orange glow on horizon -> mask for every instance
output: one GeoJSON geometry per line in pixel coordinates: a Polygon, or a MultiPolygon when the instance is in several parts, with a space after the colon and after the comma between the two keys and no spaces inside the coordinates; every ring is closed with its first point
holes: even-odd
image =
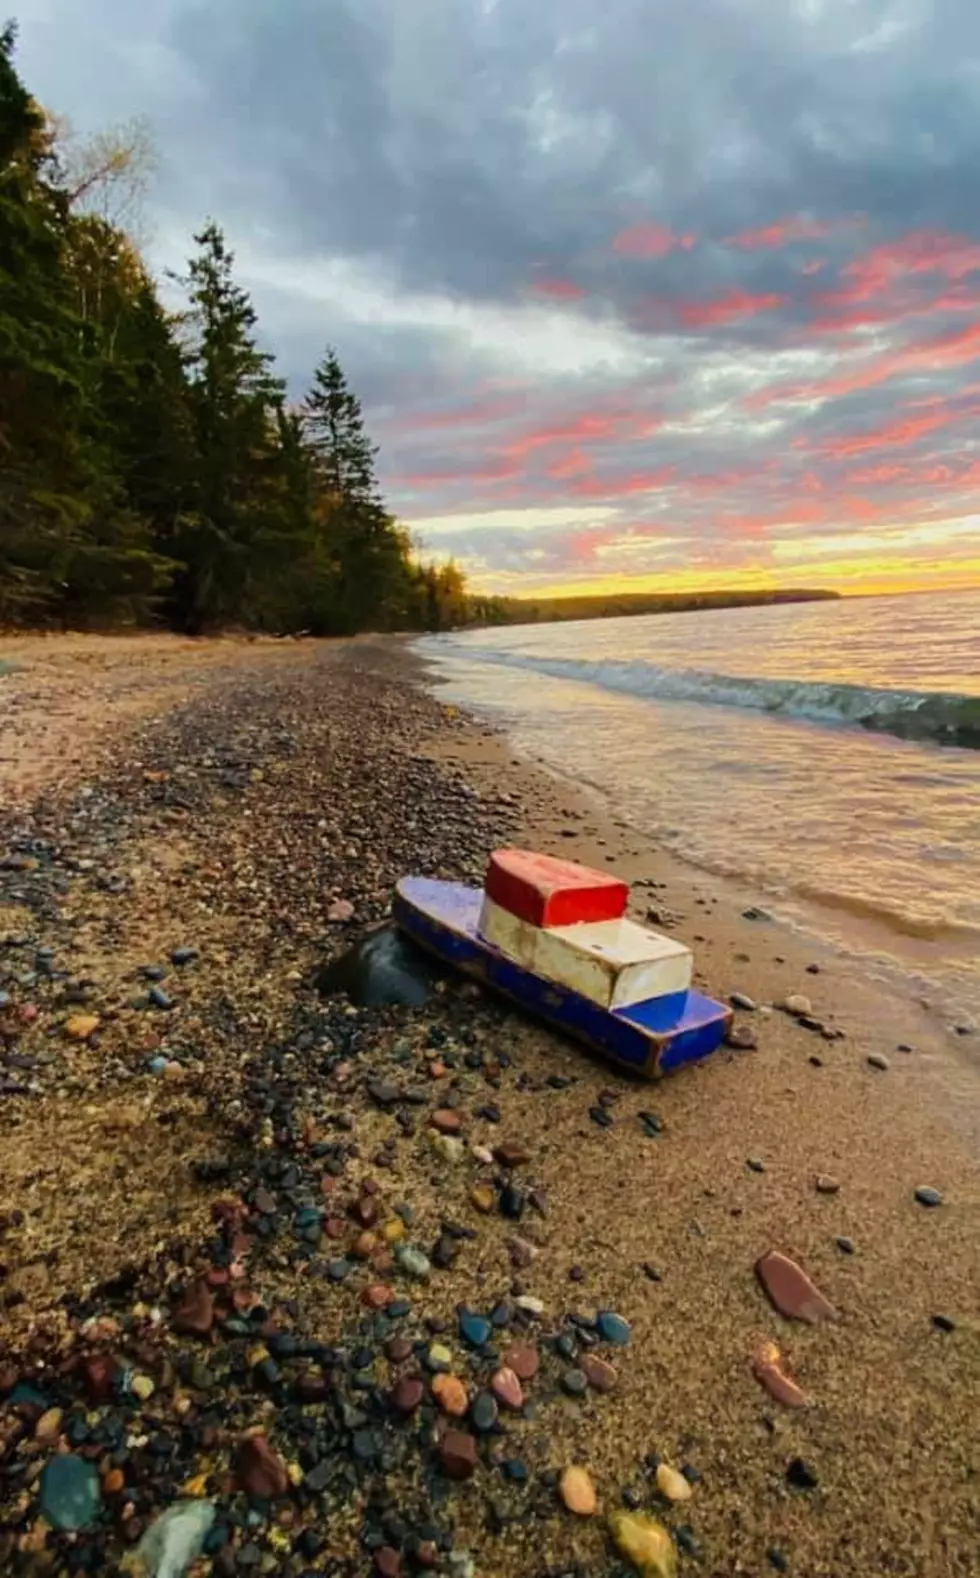
{"type": "Polygon", "coordinates": [[[666,571],[649,575],[623,576],[610,575],[554,582],[527,588],[528,574],[515,574],[504,587],[496,577],[471,577],[471,591],[484,594],[515,597],[523,599],[624,595],[632,593],[672,593],[773,591],[799,588],[837,592],[842,596],[863,596],[980,589],[980,556],[937,569],[934,561],[910,562],[903,566],[883,559],[858,562],[829,561],[808,573],[805,567],[796,572],[783,570],[777,575],[758,567],[740,570],[698,569],[666,571]]]}

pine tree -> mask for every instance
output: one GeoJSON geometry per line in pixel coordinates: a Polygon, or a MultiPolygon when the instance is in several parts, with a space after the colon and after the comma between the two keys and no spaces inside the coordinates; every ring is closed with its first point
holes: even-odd
{"type": "Polygon", "coordinates": [[[179,623],[192,631],[226,621],[248,621],[250,595],[266,570],[275,571],[274,561],[270,562],[269,509],[270,460],[277,443],[277,412],[283,402],[283,385],[271,372],[273,357],[258,348],[255,335],[256,315],[247,293],[233,281],[234,259],[219,228],[211,222],[195,239],[200,251],[190,264],[188,280],[196,339],[188,357],[191,409],[199,460],[197,511],[178,534],[175,546],[184,566],[175,585],[175,612],[179,623]]]}
{"type": "Polygon", "coordinates": [[[404,543],[382,502],[375,472],[376,449],[367,436],[360,402],[348,385],[334,350],[329,348],[315,371],[313,386],[303,406],[304,425],[316,475],[319,496],[317,513],[322,541],[333,570],[317,625],[343,634],[372,625],[383,629],[395,621],[396,611],[406,602],[410,588],[404,543]]]}

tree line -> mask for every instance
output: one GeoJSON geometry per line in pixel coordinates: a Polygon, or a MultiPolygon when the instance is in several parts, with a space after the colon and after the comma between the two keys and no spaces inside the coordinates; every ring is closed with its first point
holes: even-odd
{"type": "Polygon", "coordinates": [[[302,405],[291,404],[272,357],[259,343],[255,307],[235,278],[234,258],[219,227],[211,222],[198,233],[183,286],[184,309],[167,311],[128,226],[120,221],[143,177],[140,138],[97,138],[80,152],[67,150],[57,124],[28,93],[14,65],[15,28],[0,30],[0,624],[80,627],[160,623],[191,634],[231,625],[276,632],[347,634],[363,629],[448,628],[473,616],[458,566],[423,563],[383,501],[362,410],[332,349],[325,350],[302,405]]]}

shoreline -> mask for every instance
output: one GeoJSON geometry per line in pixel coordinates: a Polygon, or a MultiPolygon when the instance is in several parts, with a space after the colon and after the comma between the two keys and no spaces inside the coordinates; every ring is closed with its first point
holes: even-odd
{"type": "MultiPolygon", "coordinates": [[[[104,1492],[103,1563],[113,1563],[194,1474],[223,1511],[236,1503],[229,1471],[241,1431],[261,1424],[285,1464],[298,1452],[295,1362],[273,1355],[277,1379],[242,1366],[247,1345],[219,1314],[202,1343],[174,1331],[174,1310],[196,1277],[209,1276],[221,1305],[221,1258],[209,1246],[221,1200],[248,1241],[243,1285],[255,1291],[270,1329],[252,1336],[278,1354],[277,1333],[311,1331],[342,1355],[339,1374],[350,1378],[350,1340],[368,1341],[380,1391],[359,1396],[382,1438],[406,1448],[381,1481],[414,1528],[426,1509],[483,1578],[610,1571],[600,1519],[574,1519],[559,1506],[549,1472],[584,1462],[596,1481],[604,1511],[625,1488],[682,1540],[682,1572],[766,1571],[776,1550],[800,1578],[854,1571],[967,1578],[973,1559],[979,1180],[966,1101],[976,1073],[958,1065],[921,1010],[883,1001],[867,984],[771,923],[749,920],[675,859],[604,818],[589,797],[515,757],[504,734],[429,695],[406,644],[367,640],[274,652],[230,642],[219,664],[201,647],[174,659],[170,696],[147,674],[148,712],[129,694],[126,732],[110,736],[80,771],[90,771],[83,801],[73,785],[29,808],[23,800],[8,823],[0,856],[16,826],[72,844],[70,861],[40,853],[34,870],[1,871],[0,935],[8,935],[11,888],[28,891],[25,925],[92,981],[84,1004],[65,1004],[63,982],[7,989],[37,996],[40,1014],[19,1026],[14,1045],[39,1093],[0,1098],[0,1380],[49,1377],[53,1404],[69,1410],[80,1377],[64,1357],[123,1356],[148,1376],[155,1395],[107,1404],[137,1427],[173,1438],[173,1469],[153,1465],[144,1448],[124,1471],[134,1512],[104,1492]],[[746,994],[761,1006],[737,1017],[757,1033],[758,1050],[727,1050],[657,1086],[640,1087],[454,980],[424,1010],[351,1010],[341,998],[320,1002],[309,980],[322,959],[385,918],[391,881],[405,869],[476,880],[493,842],[521,841],[610,867],[635,883],[634,914],[652,908],[692,947],[712,995],[746,994]],[[455,1306],[482,1310],[529,1294],[544,1303],[540,1318],[512,1308],[507,1333],[536,1344],[543,1372],[527,1389],[537,1413],[480,1440],[480,1465],[470,1483],[448,1488],[427,1444],[433,1426],[388,1424],[393,1363],[363,1334],[367,1287],[389,1285],[410,1302],[405,1339],[429,1344],[440,1321],[456,1372],[474,1386],[485,1371],[453,1331],[455,1306]],[[323,1175],[320,1197],[380,1201],[379,1226],[410,1206],[412,1244],[445,1246],[426,1281],[414,1282],[372,1246],[367,1274],[348,1247],[343,1278],[314,1269],[289,1229],[290,1214],[323,1175]],[[631,1345],[604,1353],[620,1372],[616,1388],[578,1400],[565,1394],[553,1337],[574,1332],[568,1314],[611,1308],[631,1322],[631,1345]],[[752,1273],[757,1258],[776,1246],[800,1261],[841,1313],[833,1326],[807,1327],[772,1314],[752,1273]],[[471,1148],[508,1141],[528,1152],[514,1175],[544,1208],[528,1207],[519,1222],[473,1208],[478,1184],[503,1187],[471,1148]],[[781,1409],[750,1371],[750,1355],[761,1333],[778,1341],[813,1402],[803,1411],[781,1409]],[[188,943],[200,957],[166,974],[173,1011],[130,1006],[145,965],[188,943]],[[658,1501],[643,1459],[654,1452],[698,1472],[692,1499],[674,1510],[658,1501]],[[468,1151],[459,1165],[433,1155],[426,1109],[456,1112],[468,1151]],[[835,1039],[826,1039],[767,1003],[804,992],[835,1039]],[[71,1014],[92,1010],[101,1024],[77,1043],[64,1033],[71,1014]],[[276,1197],[276,1233],[256,1234],[262,1189],[276,1197]],[[810,1491],[792,1489],[786,1467],[801,1456],[816,1474],[810,1491]],[[524,1462],[528,1484],[493,1466],[500,1453],[524,1462]],[[216,1440],[202,1448],[193,1421],[216,1418],[216,1440]],[[939,1210],[912,1198],[929,1183],[943,1192],[939,1210]],[[205,1358],[212,1387],[196,1390],[195,1353],[205,1358]],[[176,1424],[175,1397],[190,1397],[190,1427],[176,1424]],[[662,1131],[646,1134],[639,1113],[655,1109],[662,1131]],[[403,1106],[397,1092],[406,1080],[420,1100],[403,1106]],[[824,1195],[817,1174],[833,1174],[840,1188],[824,1195]]],[[[340,1572],[369,1573],[359,1532],[379,1466],[345,1450],[322,1459],[355,1475],[345,1493],[287,1492],[287,1549],[262,1520],[251,1534],[270,1572],[299,1573],[310,1565],[294,1543],[301,1530],[321,1530],[340,1572]]],[[[3,1438],[12,1494],[0,1490],[0,1548],[13,1573],[34,1567],[37,1474],[46,1454],[33,1439],[39,1413],[3,1438]]],[[[68,1572],[69,1539],[48,1537],[46,1571],[68,1572]]],[[[233,1523],[226,1548],[240,1552],[246,1534],[233,1523]]],[[[313,1249],[312,1265],[330,1268],[330,1246],[313,1249]]]]}

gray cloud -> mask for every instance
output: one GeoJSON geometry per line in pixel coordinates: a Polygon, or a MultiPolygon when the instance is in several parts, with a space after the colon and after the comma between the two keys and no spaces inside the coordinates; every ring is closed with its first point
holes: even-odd
{"type": "MultiPolygon", "coordinates": [[[[256,297],[265,333],[297,393],[328,339],[337,346],[376,423],[392,499],[413,519],[560,502],[615,507],[623,532],[669,520],[700,551],[715,541],[721,566],[736,536],[726,518],[787,516],[795,500],[826,537],[867,528],[854,495],[912,519],[945,503],[962,510],[969,479],[971,351],[900,360],[902,350],[963,333],[980,273],[948,258],[890,263],[884,249],[914,232],[943,232],[980,243],[980,219],[971,200],[980,150],[980,10],[972,0],[162,0],[136,9],[122,0],[23,0],[21,62],[30,86],[83,127],[145,111],[155,127],[163,163],[154,199],[155,255],[172,265],[189,246],[189,236],[208,213],[225,225],[256,297]],[[565,313],[569,345],[583,342],[581,366],[550,355],[545,310],[565,313]],[[827,392],[793,404],[760,401],[778,385],[823,386],[827,392]],[[878,323],[830,332],[815,320],[882,310],[878,323]],[[603,414],[622,409],[663,424],[645,435],[603,414]],[[951,420],[919,428],[934,395],[952,404],[951,420]],[[840,446],[845,437],[879,431],[886,436],[865,451],[840,446]],[[518,352],[541,336],[541,364],[518,352]]],[[[560,569],[564,541],[588,563],[577,539],[543,526],[537,540],[503,526],[496,549],[459,534],[460,549],[492,569],[542,575],[560,569]]]]}

